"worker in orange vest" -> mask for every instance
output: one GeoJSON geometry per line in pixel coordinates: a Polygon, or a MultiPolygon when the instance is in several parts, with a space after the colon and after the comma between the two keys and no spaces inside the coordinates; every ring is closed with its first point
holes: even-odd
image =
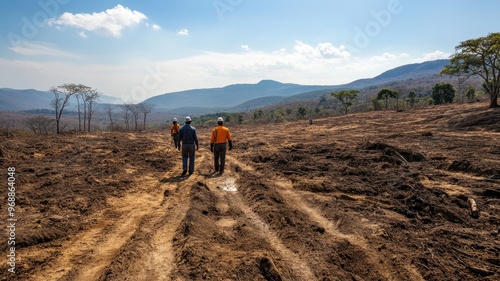
{"type": "Polygon", "coordinates": [[[177,118],[173,118],[173,121],[171,127],[170,126],[171,132],[171,136],[173,139],[174,144],[175,148],[179,150],[181,149],[180,142],[180,135],[179,130],[180,132],[180,126],[177,121],[177,118]]]}
{"type": "Polygon", "coordinates": [[[219,117],[217,121],[218,126],[212,130],[210,142],[210,151],[214,153],[214,163],[215,173],[222,175],[224,171],[226,151],[226,140],[229,145],[229,150],[232,150],[233,146],[232,145],[232,139],[231,134],[228,128],[223,125],[224,121],[222,117],[219,117]]]}

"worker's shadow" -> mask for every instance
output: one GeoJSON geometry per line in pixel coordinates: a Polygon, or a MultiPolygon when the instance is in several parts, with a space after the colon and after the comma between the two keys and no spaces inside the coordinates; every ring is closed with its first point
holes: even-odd
{"type": "Polygon", "coordinates": [[[216,178],[221,176],[221,175],[214,171],[215,172],[204,173],[202,173],[200,174],[206,178],[216,178]]]}
{"type": "Polygon", "coordinates": [[[176,176],[168,178],[164,178],[159,181],[162,183],[175,183],[180,182],[186,180],[191,176],[189,175],[182,176],[180,175],[178,176],[176,176]]]}

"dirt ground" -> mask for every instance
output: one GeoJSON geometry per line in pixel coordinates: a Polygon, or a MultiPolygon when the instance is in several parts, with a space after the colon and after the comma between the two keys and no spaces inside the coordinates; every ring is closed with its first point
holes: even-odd
{"type": "MultiPolygon", "coordinates": [[[[228,151],[226,171],[222,176],[213,175],[212,157],[208,148],[209,129],[198,129],[201,145],[197,154],[195,173],[189,177],[181,177],[181,154],[172,148],[165,132],[72,134],[39,137],[20,135],[1,137],[0,160],[5,175],[9,166],[16,168],[16,186],[15,273],[8,272],[9,265],[3,262],[0,280],[500,280],[500,109],[487,109],[486,103],[429,107],[401,112],[370,112],[317,120],[310,127],[306,121],[260,125],[227,126],[232,130],[235,150],[228,151]],[[470,198],[475,200],[479,212],[470,212],[470,198]]],[[[5,258],[10,248],[5,237],[0,247],[5,258]]],[[[7,199],[7,177],[3,176],[2,198],[7,199]]],[[[7,225],[7,206],[3,203],[1,211],[7,225]]]]}

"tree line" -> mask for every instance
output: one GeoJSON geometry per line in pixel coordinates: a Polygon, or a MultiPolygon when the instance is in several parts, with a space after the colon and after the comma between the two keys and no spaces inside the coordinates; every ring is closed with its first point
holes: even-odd
{"type": "Polygon", "coordinates": [[[55,121],[55,129],[57,134],[60,134],[66,126],[61,124],[61,121],[64,111],[69,104],[71,98],[75,97],[77,101],[77,107],[79,131],[86,131],[90,132],[91,124],[93,115],[96,109],[96,104],[102,94],[96,90],[86,85],[71,83],[51,87],[49,91],[53,93],[54,97],[50,104],[54,109],[55,118],[51,119],[42,115],[39,115],[29,118],[23,123],[36,134],[48,134],[51,130],[53,124],[55,121]]]}
{"type": "MultiPolygon", "coordinates": [[[[365,109],[377,110],[388,109],[391,102],[395,105],[396,110],[400,110],[400,104],[403,108],[407,106],[412,107],[419,103],[438,105],[455,102],[457,92],[461,102],[475,100],[482,92],[490,98],[489,108],[499,107],[498,98],[500,91],[500,33],[491,33],[486,36],[461,42],[456,48],[456,53],[451,56],[450,63],[439,74],[457,78],[457,87],[445,82],[435,84],[428,95],[420,93],[414,90],[409,90],[406,96],[402,97],[402,91],[397,89],[389,88],[380,89],[376,94],[369,99],[371,106],[365,106],[365,109]],[[466,80],[477,76],[481,82],[481,91],[471,84],[467,85],[466,80]]],[[[321,97],[318,105],[309,108],[301,106],[296,108],[297,118],[304,118],[307,114],[324,115],[324,109],[328,106],[337,109],[337,104],[327,100],[330,95],[341,105],[344,114],[348,114],[349,110],[356,105],[364,102],[357,97],[362,91],[349,89],[332,92],[321,97]]],[[[254,111],[254,119],[260,119],[271,116],[272,121],[279,121],[285,116],[292,116],[287,113],[293,109],[287,108],[286,113],[282,110],[271,111],[267,114],[261,110],[254,111]]],[[[369,100],[364,100],[366,105],[369,100]]]]}
{"type": "MultiPolygon", "coordinates": [[[[129,103],[125,103],[119,106],[123,112],[124,128],[126,130],[132,130],[146,129],[147,115],[153,111],[155,105],[142,102],[137,104],[129,103]],[[140,118],[142,113],[142,126],[139,126],[140,122],[139,121],[140,118]]],[[[110,122],[110,129],[113,130],[120,129],[115,119],[114,121],[113,112],[114,108],[110,105],[106,105],[105,110],[110,122]]]]}
{"type": "MultiPolygon", "coordinates": [[[[52,87],[50,89],[54,96],[50,105],[55,110],[51,113],[55,115],[53,119],[40,114],[26,119],[23,124],[36,134],[47,134],[54,130],[58,134],[62,133],[68,124],[62,122],[62,117],[69,104],[72,97],[76,99],[77,104],[76,109],[76,113],[78,116],[78,131],[85,132],[91,132],[91,127],[94,115],[97,109],[97,103],[102,95],[98,90],[82,84],[70,83],[52,87]]],[[[121,128],[128,130],[133,130],[146,129],[147,115],[153,111],[154,105],[142,102],[137,104],[131,103],[127,103],[117,106],[108,104],[104,106],[104,110],[110,122],[110,130],[115,130],[121,128]],[[122,108],[124,119],[124,127],[118,125],[114,112],[117,107],[122,108]],[[139,119],[142,117],[142,125],[139,119]]]]}
{"type": "MultiPolygon", "coordinates": [[[[475,76],[481,77],[482,83],[481,85],[483,90],[490,98],[489,108],[499,107],[498,101],[498,97],[500,93],[500,33],[491,33],[486,36],[461,42],[456,48],[456,53],[451,56],[450,63],[441,71],[441,75],[446,75],[458,77],[458,92],[469,100],[473,100],[476,96],[478,92],[475,87],[469,86],[465,90],[463,86],[468,79],[475,76]]],[[[450,103],[454,101],[457,90],[454,86],[449,83],[439,83],[433,86],[430,98],[431,103],[435,105],[450,103]]],[[[382,88],[372,100],[374,104],[375,109],[378,109],[378,101],[384,101],[386,111],[388,108],[388,104],[391,99],[395,100],[396,109],[399,110],[400,91],[388,88],[382,88]]],[[[340,91],[329,93],[338,100],[343,105],[346,115],[360,92],[359,90],[341,90],[340,91]]],[[[417,102],[417,95],[414,91],[410,91],[407,98],[403,102],[407,102],[411,107],[417,102]]]]}

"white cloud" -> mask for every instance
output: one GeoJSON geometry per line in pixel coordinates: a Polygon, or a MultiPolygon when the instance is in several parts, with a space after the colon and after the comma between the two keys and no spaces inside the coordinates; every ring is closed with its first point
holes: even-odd
{"type": "Polygon", "coordinates": [[[437,50],[437,51],[431,53],[427,53],[425,54],[420,58],[413,60],[416,62],[420,62],[431,61],[441,59],[448,59],[450,58],[450,54],[445,53],[441,51],[437,50]]]}
{"type": "Polygon", "coordinates": [[[156,31],[161,30],[161,27],[158,25],[157,24],[153,24],[152,27],[152,29],[156,31]]]}
{"type": "Polygon", "coordinates": [[[75,65],[59,65],[54,68],[52,62],[47,62],[41,63],[33,61],[19,60],[7,60],[0,58],[0,63],[3,67],[0,70],[0,84],[6,87],[18,89],[26,89],[30,88],[40,90],[47,90],[52,86],[59,85],[68,81],[74,81],[65,73],[75,65]]]}
{"type": "Polygon", "coordinates": [[[82,38],[87,38],[88,37],[85,32],[86,31],[82,31],[78,32],[78,35],[82,38]]]}
{"type": "Polygon", "coordinates": [[[399,55],[391,54],[386,52],[381,55],[372,57],[371,60],[377,62],[381,62],[394,61],[402,59],[410,57],[409,56],[409,55],[405,53],[403,53],[399,55]]]}
{"type": "MultiPolygon", "coordinates": [[[[15,71],[0,71],[4,76],[0,76],[0,84],[8,87],[45,89],[69,81],[76,81],[96,88],[108,95],[119,96],[125,100],[141,101],[152,96],[174,91],[211,87],[219,87],[236,83],[255,83],[263,79],[272,79],[284,82],[291,82],[305,84],[332,84],[350,82],[349,73],[340,69],[345,61],[328,59],[322,57],[312,58],[293,49],[289,51],[283,48],[274,52],[264,52],[251,49],[237,53],[203,52],[194,56],[163,61],[153,61],[136,59],[124,60],[119,65],[89,64],[82,65],[78,62],[44,62],[43,67],[49,69],[40,73],[28,85],[19,73],[28,67],[26,62],[15,67],[17,75],[11,74],[15,71]],[[123,81],[118,84],[111,81],[123,81]]],[[[26,75],[36,72],[26,70],[26,75]]],[[[305,45],[300,46],[307,49],[305,45]]]]}
{"type": "Polygon", "coordinates": [[[333,46],[333,44],[329,43],[320,43],[315,47],[297,40],[294,48],[297,53],[306,56],[306,57],[320,59],[318,58],[329,59],[347,59],[350,57],[350,53],[347,51],[346,47],[342,45],[338,47],[333,46]]]}
{"type": "Polygon", "coordinates": [[[39,55],[47,56],[60,57],[73,58],[77,58],[79,57],[68,52],[62,51],[51,45],[43,43],[23,42],[14,47],[9,48],[16,53],[28,56],[41,56],[39,55]]]}
{"type": "Polygon", "coordinates": [[[179,35],[184,36],[188,36],[189,34],[189,33],[188,29],[183,28],[183,29],[180,30],[176,33],[179,35]]]}
{"type": "Polygon", "coordinates": [[[352,73],[359,75],[359,70],[354,68],[350,71],[345,71],[345,64],[349,62],[350,54],[342,47],[335,47],[330,43],[324,43],[312,46],[297,40],[292,51],[288,51],[284,48],[271,52],[253,50],[246,44],[240,45],[244,52],[236,53],[203,52],[195,56],[174,60],[159,62],[160,68],[165,70],[168,74],[161,86],[164,89],[175,86],[171,91],[182,90],[196,88],[195,84],[199,84],[199,87],[217,87],[235,83],[255,83],[262,79],[273,79],[278,81],[308,84],[321,84],[325,85],[351,82],[352,73]]]}
{"type": "Polygon", "coordinates": [[[67,26],[74,27],[88,31],[93,31],[108,35],[115,37],[120,37],[124,28],[135,26],[147,19],[145,15],[138,11],[133,11],[128,8],[121,5],[118,5],[111,9],[107,9],[106,11],[97,13],[95,12],[91,14],[86,13],[74,14],[66,12],[61,15],[58,19],[53,19],[49,20],[49,26],[67,26]]]}
{"type": "Polygon", "coordinates": [[[342,45],[338,47],[339,48],[335,47],[330,43],[322,43],[318,44],[317,48],[321,54],[324,58],[340,58],[347,59],[350,57],[350,53],[346,50],[346,47],[342,45]]]}

